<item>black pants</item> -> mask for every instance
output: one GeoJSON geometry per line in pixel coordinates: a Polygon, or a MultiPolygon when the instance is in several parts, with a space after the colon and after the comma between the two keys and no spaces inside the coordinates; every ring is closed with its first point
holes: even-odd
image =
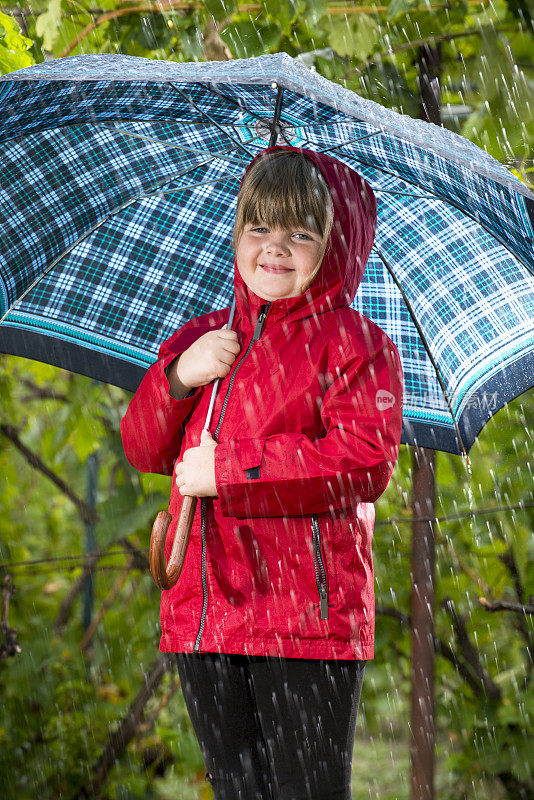
{"type": "Polygon", "coordinates": [[[216,800],[350,800],[350,778],[356,719],[366,661],[302,659],[290,659],[205,653],[176,655],[182,690],[193,727],[199,743],[216,800]]]}

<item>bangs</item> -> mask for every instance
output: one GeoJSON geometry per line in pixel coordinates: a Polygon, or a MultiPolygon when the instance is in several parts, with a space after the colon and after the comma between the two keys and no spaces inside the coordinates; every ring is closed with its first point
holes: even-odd
{"type": "Polygon", "coordinates": [[[310,158],[299,153],[282,151],[269,154],[257,161],[246,174],[241,185],[238,197],[233,240],[234,248],[245,225],[263,222],[270,228],[303,228],[319,234],[324,238],[329,232],[332,210],[332,203],[328,186],[320,171],[310,158]]]}

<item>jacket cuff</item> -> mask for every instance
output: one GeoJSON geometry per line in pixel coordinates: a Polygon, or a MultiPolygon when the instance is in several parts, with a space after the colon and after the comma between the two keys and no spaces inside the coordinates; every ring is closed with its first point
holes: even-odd
{"type": "Polygon", "coordinates": [[[200,392],[203,387],[194,387],[182,398],[178,400],[172,395],[170,393],[170,383],[165,370],[171,365],[173,361],[179,358],[180,354],[168,353],[160,359],[159,363],[161,364],[161,377],[164,391],[172,402],[181,403],[182,401],[193,397],[200,392]]]}
{"type": "Polygon", "coordinates": [[[234,516],[237,510],[236,505],[240,506],[244,495],[248,494],[247,487],[261,477],[263,451],[265,444],[265,439],[242,439],[218,443],[214,450],[215,476],[216,487],[223,516],[234,516]]]}

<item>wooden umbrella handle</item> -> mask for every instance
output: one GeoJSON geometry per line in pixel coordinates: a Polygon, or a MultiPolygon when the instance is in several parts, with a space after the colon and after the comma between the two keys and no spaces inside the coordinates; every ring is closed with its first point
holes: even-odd
{"type": "Polygon", "coordinates": [[[168,564],[165,557],[165,543],[168,530],[172,517],[168,511],[162,511],[158,513],[152,529],[149,556],[151,574],[155,582],[160,589],[165,590],[172,588],[178,580],[181,573],[186,553],[197,503],[197,497],[184,496],[173,544],[168,564]]]}

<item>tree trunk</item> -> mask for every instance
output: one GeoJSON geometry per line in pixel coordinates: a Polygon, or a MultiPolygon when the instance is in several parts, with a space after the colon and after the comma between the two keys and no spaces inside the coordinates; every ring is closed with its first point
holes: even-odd
{"type": "Polygon", "coordinates": [[[435,737],[434,714],[434,587],[435,545],[433,525],[427,518],[435,516],[435,451],[425,448],[414,448],[412,465],[413,471],[413,491],[412,556],[411,645],[412,654],[411,663],[411,733],[410,744],[411,766],[411,800],[434,800],[434,757],[435,737]]]}
{"type": "MultiPolygon", "coordinates": [[[[434,700],[434,596],[435,540],[432,522],[421,520],[435,517],[435,452],[427,448],[414,447],[413,456],[413,472],[412,581],[411,616],[412,624],[411,647],[412,652],[411,675],[411,734],[410,745],[411,767],[411,800],[434,800],[435,744],[434,700]]],[[[441,63],[441,42],[434,47],[424,46],[418,50],[418,79],[420,95],[420,118],[440,126],[441,87],[440,83],[441,63]]]]}

